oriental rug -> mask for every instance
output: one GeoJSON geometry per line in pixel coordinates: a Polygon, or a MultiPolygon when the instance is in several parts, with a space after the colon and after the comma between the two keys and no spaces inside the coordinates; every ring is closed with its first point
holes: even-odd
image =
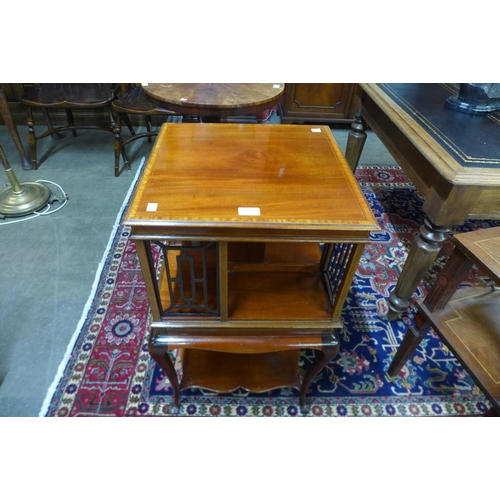
{"type": "MultiPolygon", "coordinates": [[[[384,319],[388,295],[395,285],[408,252],[409,244],[422,222],[422,201],[414,187],[398,166],[358,166],[356,177],[381,227],[380,231],[373,233],[370,244],[366,246],[344,307],[342,328],[339,333],[340,353],[312,382],[308,399],[311,405],[308,417],[335,416],[435,416],[478,415],[490,408],[488,402],[460,364],[431,330],[396,379],[389,379],[386,373],[395,352],[415,313],[413,305],[401,318],[390,322],[384,319]]],[[[91,299],[59,375],[48,394],[40,415],[58,416],[166,416],[173,393],[167,378],[150,357],[147,349],[149,306],[134,244],[129,238],[129,227],[116,225],[94,294],[91,299]]],[[[193,389],[181,392],[179,416],[303,416],[299,408],[298,391],[291,389],[281,389],[255,395],[242,390],[227,394],[217,394],[209,391],[193,389]]],[[[414,296],[414,301],[423,297],[452,250],[451,244],[447,243],[414,296]]],[[[468,231],[500,224],[500,221],[469,220],[455,231],[468,231]]],[[[300,359],[300,370],[304,374],[315,355],[313,351],[303,350],[300,359]]],[[[474,266],[465,285],[479,282],[484,279],[474,266]]],[[[182,367],[174,351],[175,368],[182,377],[182,367]]]]}

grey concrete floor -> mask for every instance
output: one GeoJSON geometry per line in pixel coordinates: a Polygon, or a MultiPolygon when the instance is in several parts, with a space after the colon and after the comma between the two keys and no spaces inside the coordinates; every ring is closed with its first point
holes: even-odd
{"type": "MultiPolygon", "coordinates": [[[[87,303],[101,262],[118,214],[142,160],[151,151],[151,144],[144,138],[130,144],[127,149],[132,169],[114,178],[113,135],[99,131],[81,130],[76,138],[67,133],[63,140],[42,139],[38,145],[39,168],[35,171],[22,171],[18,152],[5,126],[0,126],[0,142],[19,181],[49,181],[60,185],[69,198],[64,207],[52,214],[21,221],[16,218],[0,219],[0,416],[38,416],[87,303]]],[[[369,132],[360,164],[395,164],[394,160],[373,133],[369,132]]],[[[332,132],[340,147],[344,152],[349,128],[332,127],[332,132]]],[[[27,151],[27,126],[19,126],[18,130],[27,151]]],[[[0,192],[7,187],[7,177],[0,172],[0,192]]],[[[279,117],[273,116],[270,123],[279,123],[279,117]]],[[[56,186],[48,184],[55,193],[60,192],[56,186]]],[[[51,207],[51,211],[61,206],[56,202],[51,207]]]]}

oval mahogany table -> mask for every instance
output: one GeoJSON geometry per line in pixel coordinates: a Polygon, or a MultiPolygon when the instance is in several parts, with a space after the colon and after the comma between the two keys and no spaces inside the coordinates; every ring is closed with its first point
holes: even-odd
{"type": "Polygon", "coordinates": [[[272,108],[279,102],[284,90],[284,84],[260,83],[247,84],[239,83],[196,83],[192,84],[182,83],[155,83],[153,84],[143,84],[143,89],[149,101],[155,105],[183,115],[197,115],[201,117],[211,117],[216,118],[239,115],[255,115],[260,112],[272,108]]]}

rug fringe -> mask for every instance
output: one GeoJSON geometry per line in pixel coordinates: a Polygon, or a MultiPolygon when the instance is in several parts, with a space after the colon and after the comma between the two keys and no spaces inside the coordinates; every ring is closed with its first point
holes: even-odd
{"type": "Polygon", "coordinates": [[[39,417],[46,416],[51,400],[64,373],[64,370],[71,356],[74,346],[84,324],[93,301],[104,265],[117,231],[120,226],[122,216],[129,202],[146,160],[145,156],[143,157],[121,207],[119,211],[113,227],[111,233],[110,237],[101,260],[97,269],[93,285],[88,299],[84,308],[84,310],[68,345],[64,356],[59,366],[54,380],[48,390],[47,394],[40,410],[39,417]]]}

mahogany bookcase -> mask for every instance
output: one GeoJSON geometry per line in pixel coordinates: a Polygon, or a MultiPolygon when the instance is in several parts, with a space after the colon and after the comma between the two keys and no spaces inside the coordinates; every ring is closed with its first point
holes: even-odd
{"type": "Polygon", "coordinates": [[[352,173],[327,126],[203,123],[165,123],[138,182],[123,224],[130,226],[146,284],[151,308],[149,351],[169,379],[174,391],[174,400],[169,409],[173,414],[179,410],[180,390],[197,387],[225,393],[241,387],[251,392],[266,392],[279,387],[291,387],[299,390],[301,410],[307,412],[306,393],[312,379],[339,351],[339,342],[335,330],[342,327],[341,312],[363,249],[373,231],[379,227],[352,173]],[[302,378],[299,371],[300,349],[316,349],[315,360],[302,378]],[[171,359],[171,352],[180,348],[183,376],[179,381],[171,359]]]}

